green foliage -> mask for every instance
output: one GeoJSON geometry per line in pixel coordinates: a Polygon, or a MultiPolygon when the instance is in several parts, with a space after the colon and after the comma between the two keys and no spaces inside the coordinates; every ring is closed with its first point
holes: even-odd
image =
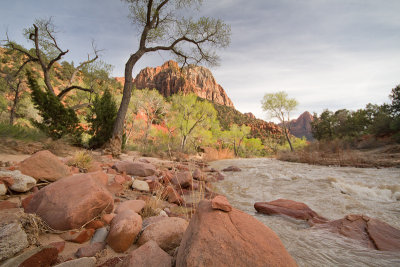
{"type": "Polygon", "coordinates": [[[113,125],[117,114],[117,107],[116,103],[111,94],[109,90],[106,90],[100,98],[97,94],[92,106],[90,107],[90,111],[87,120],[90,125],[89,133],[94,136],[89,140],[89,146],[92,148],[97,148],[103,145],[111,138],[112,134],[113,125]]]}
{"type": "Polygon", "coordinates": [[[392,101],[391,106],[391,112],[392,112],[394,116],[400,116],[400,85],[399,85],[394,88],[393,88],[391,93],[390,96],[389,96],[392,101]]]}
{"type": "Polygon", "coordinates": [[[242,148],[243,149],[239,150],[239,156],[244,157],[265,156],[267,153],[264,146],[259,138],[244,138],[242,148]]]}
{"type": "Polygon", "coordinates": [[[198,98],[195,94],[192,93],[187,95],[180,94],[176,94],[171,97],[171,109],[168,115],[169,117],[167,123],[170,128],[174,128],[177,132],[181,140],[180,145],[181,150],[184,150],[187,142],[193,135],[195,130],[202,128],[205,129],[210,129],[212,122],[216,121],[216,112],[212,104],[202,99],[198,98]]]}
{"type": "Polygon", "coordinates": [[[0,137],[4,137],[11,138],[28,141],[42,141],[46,138],[46,134],[45,134],[41,131],[35,128],[23,127],[25,126],[17,125],[11,125],[4,123],[0,123],[0,137]]]}
{"type": "Polygon", "coordinates": [[[32,100],[36,109],[39,111],[39,115],[42,117],[42,121],[33,121],[34,125],[40,129],[53,139],[58,139],[67,135],[72,137],[74,143],[80,143],[80,138],[82,133],[82,129],[79,125],[79,121],[73,109],[64,107],[64,106],[57,97],[48,92],[45,92],[41,90],[37,82],[28,71],[28,80],[29,86],[32,92],[32,100]]]}
{"type": "Polygon", "coordinates": [[[222,132],[222,139],[224,142],[229,144],[234,151],[235,155],[235,156],[239,156],[240,148],[241,150],[243,140],[250,134],[250,127],[245,125],[239,126],[237,124],[233,124],[230,129],[231,130],[222,132]]]}
{"type": "MultiPolygon", "coordinates": [[[[300,150],[304,148],[308,145],[308,142],[305,137],[299,138],[291,136],[291,143],[293,147],[294,150],[300,150]]],[[[280,151],[286,151],[290,149],[290,146],[288,142],[287,141],[280,145],[278,145],[277,150],[280,151]]]]}

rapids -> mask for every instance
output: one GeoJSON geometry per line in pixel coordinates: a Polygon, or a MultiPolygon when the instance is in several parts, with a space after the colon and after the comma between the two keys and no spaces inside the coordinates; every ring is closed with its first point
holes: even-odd
{"type": "Polygon", "coordinates": [[[396,253],[373,250],[362,247],[350,239],[319,229],[310,228],[305,222],[282,216],[270,216],[257,213],[253,207],[254,202],[267,201],[283,198],[303,202],[320,215],[331,220],[343,218],[347,214],[362,214],[381,220],[400,230],[400,169],[396,168],[376,169],[365,169],[345,167],[329,167],[279,161],[274,159],[234,159],[212,162],[211,167],[220,170],[231,165],[240,167],[242,172],[225,172],[225,180],[214,184],[217,191],[225,195],[233,206],[252,215],[275,231],[299,266],[400,266],[400,254],[396,253]]]}

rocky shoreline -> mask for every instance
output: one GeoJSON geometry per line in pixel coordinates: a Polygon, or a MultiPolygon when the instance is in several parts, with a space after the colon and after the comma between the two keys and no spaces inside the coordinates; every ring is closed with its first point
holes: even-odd
{"type": "Polygon", "coordinates": [[[80,169],[66,165],[68,158],[59,158],[48,151],[40,151],[18,163],[4,164],[9,166],[1,168],[0,175],[1,202],[0,207],[0,266],[228,266],[296,266],[295,261],[288,253],[277,235],[270,229],[251,216],[232,207],[224,196],[220,196],[212,191],[212,182],[224,179],[224,174],[207,166],[204,162],[191,160],[176,162],[151,158],[137,158],[125,155],[117,160],[105,155],[97,154],[89,169],[80,169]]]}

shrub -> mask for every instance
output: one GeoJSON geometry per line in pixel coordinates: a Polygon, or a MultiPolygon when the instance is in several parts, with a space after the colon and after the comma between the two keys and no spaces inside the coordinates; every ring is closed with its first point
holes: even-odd
{"type": "Polygon", "coordinates": [[[86,170],[90,168],[93,159],[91,154],[87,151],[80,151],[75,154],[72,159],[69,160],[67,164],[70,166],[73,166],[78,168],[81,170],[86,170]]]}
{"type": "Polygon", "coordinates": [[[94,136],[89,140],[89,147],[93,148],[97,148],[102,146],[111,138],[114,122],[116,118],[117,114],[117,107],[116,102],[113,98],[108,88],[104,93],[102,97],[96,96],[92,106],[91,105],[87,120],[90,125],[89,133],[94,136]]]}
{"type": "Polygon", "coordinates": [[[45,139],[46,135],[38,129],[26,127],[19,125],[10,125],[7,123],[0,123],[0,137],[6,137],[13,138],[21,140],[34,141],[41,141],[45,139]]]}
{"type": "Polygon", "coordinates": [[[82,135],[82,129],[79,125],[79,120],[73,109],[66,108],[55,95],[41,90],[37,82],[30,73],[27,73],[29,86],[32,91],[32,98],[35,107],[39,112],[39,114],[42,118],[41,122],[39,121],[32,121],[34,125],[44,132],[53,139],[59,139],[66,135],[72,136],[75,143],[80,143],[81,133],[82,135]]]}

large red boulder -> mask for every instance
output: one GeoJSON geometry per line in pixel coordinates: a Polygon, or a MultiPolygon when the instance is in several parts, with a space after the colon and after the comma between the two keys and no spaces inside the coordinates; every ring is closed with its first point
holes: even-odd
{"type": "Polygon", "coordinates": [[[80,174],[63,178],[45,187],[35,194],[28,204],[25,211],[28,213],[35,213],[39,216],[52,228],[58,230],[67,230],[79,228],[103,212],[111,212],[114,206],[113,197],[100,181],[99,177],[95,177],[98,173],[90,173],[86,174],[80,174]]]}
{"type": "Polygon", "coordinates": [[[133,243],[133,242],[139,233],[142,227],[142,217],[130,209],[126,209],[117,214],[112,220],[110,230],[106,240],[108,245],[116,252],[123,252],[127,250],[133,243]]]}
{"type": "Polygon", "coordinates": [[[320,223],[324,223],[328,221],[327,219],[319,215],[305,204],[303,203],[285,199],[278,199],[273,201],[267,202],[255,202],[254,207],[258,212],[269,215],[274,215],[276,214],[281,215],[285,215],[297,219],[306,220],[311,224],[320,223]]]}
{"type": "Polygon", "coordinates": [[[113,168],[117,170],[118,172],[122,173],[124,172],[129,175],[145,177],[154,175],[156,173],[156,169],[155,166],[149,163],[139,162],[123,161],[119,161],[114,164],[113,168]]]}
{"type": "Polygon", "coordinates": [[[45,151],[40,151],[34,154],[30,157],[26,159],[19,164],[19,170],[24,174],[32,177],[38,180],[56,181],[61,178],[71,175],[70,168],[66,165],[56,156],[47,150],[43,150],[45,151]]]}
{"type": "Polygon", "coordinates": [[[123,267],[147,267],[151,266],[164,267],[172,267],[172,257],[170,256],[158,246],[156,242],[150,240],[148,242],[132,252],[125,258],[121,265],[123,267]]]}
{"type": "Polygon", "coordinates": [[[400,252],[400,230],[395,228],[384,222],[362,215],[346,215],[343,219],[335,220],[317,227],[327,229],[333,232],[358,241],[362,245],[369,248],[386,251],[396,251],[400,252]]]}
{"type": "Polygon", "coordinates": [[[212,209],[211,201],[204,200],[199,203],[198,209],[192,218],[181,242],[178,252],[176,265],[177,267],[188,266],[262,266],[297,266],[296,263],[286,250],[278,236],[269,228],[251,216],[241,211],[234,208],[229,212],[212,209]]]}

